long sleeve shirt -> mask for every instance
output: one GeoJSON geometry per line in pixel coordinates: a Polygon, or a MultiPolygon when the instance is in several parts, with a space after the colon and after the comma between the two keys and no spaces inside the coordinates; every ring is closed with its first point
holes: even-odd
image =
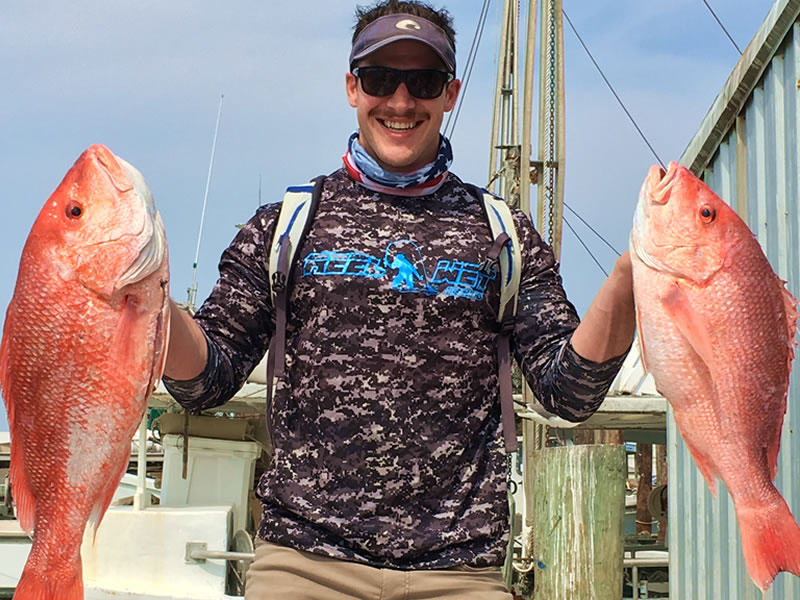
{"type": "MultiPolygon", "coordinates": [[[[340,170],[327,177],[313,224],[297,254],[290,286],[286,349],[286,376],[277,382],[270,418],[275,456],[256,487],[264,508],[258,536],[268,541],[323,555],[390,568],[440,568],[463,564],[479,567],[502,564],[508,535],[506,464],[502,439],[494,320],[499,296],[497,277],[482,276],[480,269],[493,242],[482,204],[453,173],[436,193],[419,197],[403,197],[368,191],[340,170]]],[[[221,256],[219,281],[194,317],[207,336],[209,357],[205,370],[191,381],[164,380],[169,391],[185,407],[197,410],[218,406],[233,396],[265,352],[274,329],[274,312],[268,286],[268,260],[279,204],[261,207],[221,256]]],[[[625,356],[599,364],[579,357],[568,342],[580,319],[565,295],[554,256],[522,212],[513,214],[524,257],[518,309],[511,341],[513,353],[543,410],[574,423],[587,419],[599,406],[625,356]]]]}

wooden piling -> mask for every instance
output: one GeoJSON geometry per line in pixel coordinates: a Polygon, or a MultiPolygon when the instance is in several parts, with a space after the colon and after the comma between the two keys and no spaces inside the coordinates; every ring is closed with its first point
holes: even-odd
{"type": "Polygon", "coordinates": [[[533,506],[531,513],[533,558],[539,562],[534,574],[534,597],[543,600],[570,598],[592,600],[620,600],[623,588],[623,535],[625,468],[625,452],[623,446],[595,445],[546,448],[531,456],[533,506]]]}
{"type": "Polygon", "coordinates": [[[653,487],[653,463],[652,459],[653,453],[653,444],[639,443],[636,451],[637,491],[636,528],[636,535],[651,535],[653,528],[654,520],[648,509],[648,500],[653,487]]]}

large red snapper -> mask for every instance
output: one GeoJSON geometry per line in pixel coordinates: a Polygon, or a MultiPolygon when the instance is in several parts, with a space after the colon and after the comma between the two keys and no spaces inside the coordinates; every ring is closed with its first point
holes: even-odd
{"type": "Polygon", "coordinates": [[[755,237],[739,216],[686,168],[671,162],[666,173],[659,165],[651,168],[641,190],[631,238],[635,298],[640,340],[645,368],[653,374],[658,389],[671,404],[679,430],[712,492],[716,493],[715,478],[722,478],[733,499],[740,528],[745,561],[752,580],[764,591],[781,570],[800,575],[800,531],[783,497],[772,483],[776,475],[782,425],[785,414],[797,316],[795,299],[774,272],[755,237]]]}
{"type": "Polygon", "coordinates": [[[83,599],[80,547],[87,523],[92,527],[99,525],[130,459],[130,441],[145,411],[147,399],[163,369],[168,326],[168,265],[166,240],[161,220],[140,172],[102,146],[96,145],[86,149],[45,204],[31,230],[23,250],[15,291],[7,311],[0,351],[0,388],[6,405],[11,435],[10,479],[21,527],[33,535],[33,545],[15,594],[15,600],[83,599]]]}

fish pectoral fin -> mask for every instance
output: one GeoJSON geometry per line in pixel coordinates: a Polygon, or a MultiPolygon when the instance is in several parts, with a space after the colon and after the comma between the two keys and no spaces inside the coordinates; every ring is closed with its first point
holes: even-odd
{"type": "Polygon", "coordinates": [[[128,455],[124,454],[119,456],[110,466],[110,471],[112,475],[108,479],[104,489],[98,496],[86,523],[86,528],[85,537],[91,540],[93,546],[96,542],[97,531],[112,501],[121,480],[124,475],[128,465],[128,455]]]}
{"type": "Polygon", "coordinates": [[[685,433],[687,430],[685,413],[679,412],[675,412],[674,417],[682,438],[700,472],[705,480],[712,495],[716,498],[717,494],[716,479],[719,478],[719,474],[714,464],[708,455],[702,449],[702,444],[696,445],[693,439],[689,439],[685,433]]]}
{"type": "Polygon", "coordinates": [[[116,332],[114,346],[114,354],[117,360],[121,364],[132,363],[136,359],[137,346],[135,341],[141,337],[141,333],[142,326],[145,322],[138,307],[139,303],[138,299],[134,296],[127,295],[124,299],[122,308],[119,312],[119,319],[116,332]]]}
{"type": "Polygon", "coordinates": [[[168,349],[170,325],[170,306],[167,282],[162,283],[162,291],[164,295],[162,309],[156,323],[155,341],[154,345],[155,349],[153,368],[150,379],[150,383],[147,391],[149,395],[155,391],[163,375],[168,349]]]}
{"type": "Polygon", "coordinates": [[[692,307],[688,298],[678,282],[675,282],[666,294],[661,297],[662,306],[673,321],[677,328],[706,366],[710,374],[713,374],[714,354],[711,338],[707,325],[692,307]]]}
{"type": "Polygon", "coordinates": [[[637,308],[635,312],[637,335],[641,361],[645,372],[650,372],[649,366],[646,353],[646,347],[643,334],[641,316],[640,310],[637,308]]]}
{"type": "Polygon", "coordinates": [[[692,456],[699,470],[706,482],[713,497],[717,498],[716,480],[717,474],[710,461],[707,456],[691,443],[684,437],[684,441],[692,456]]]}

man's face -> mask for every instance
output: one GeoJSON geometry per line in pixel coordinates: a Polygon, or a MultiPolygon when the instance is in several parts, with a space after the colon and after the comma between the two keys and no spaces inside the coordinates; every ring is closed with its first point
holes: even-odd
{"type": "MultiPolygon", "coordinates": [[[[412,97],[402,82],[391,96],[381,97],[370,96],[364,92],[359,80],[351,73],[346,75],[346,89],[350,105],[356,109],[359,128],[359,143],[383,168],[393,172],[404,173],[412,172],[433,161],[437,156],[439,144],[439,134],[444,112],[450,111],[454,107],[461,84],[458,80],[451,81],[439,97],[425,100],[412,97]]],[[[409,69],[429,69],[446,70],[442,62],[433,50],[423,43],[412,40],[398,40],[378,50],[359,62],[357,66],[381,66],[404,70],[409,69]]]]}

